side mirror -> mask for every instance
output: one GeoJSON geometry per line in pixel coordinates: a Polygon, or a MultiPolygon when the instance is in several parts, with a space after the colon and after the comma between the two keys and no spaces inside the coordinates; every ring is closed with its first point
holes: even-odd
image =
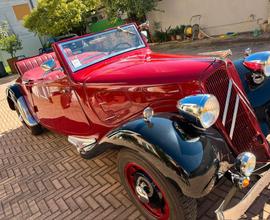
{"type": "Polygon", "coordinates": [[[49,60],[44,62],[41,66],[42,69],[46,72],[53,71],[55,69],[56,65],[56,63],[54,59],[49,59],[49,60]]]}
{"type": "Polygon", "coordinates": [[[142,36],[147,43],[148,41],[148,35],[147,31],[141,31],[142,36]]]}

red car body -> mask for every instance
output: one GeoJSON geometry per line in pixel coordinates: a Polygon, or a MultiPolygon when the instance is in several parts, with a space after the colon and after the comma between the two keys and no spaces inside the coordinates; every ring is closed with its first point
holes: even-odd
{"type": "MultiPolygon", "coordinates": [[[[256,153],[258,160],[263,161],[269,159],[270,153],[268,145],[261,131],[256,118],[242,88],[241,82],[233,65],[230,61],[226,64],[220,59],[195,56],[159,54],[153,52],[147,47],[119,55],[88,67],[72,74],[57,44],[54,45],[55,54],[48,54],[58,60],[57,64],[63,67],[64,71],[55,70],[42,79],[44,71],[40,66],[33,68],[28,63],[34,63],[48,55],[47,54],[19,61],[17,66],[21,76],[19,82],[24,90],[25,97],[33,114],[44,127],[66,135],[90,136],[100,140],[111,130],[120,126],[130,120],[140,116],[144,108],[151,106],[155,112],[177,112],[176,106],[177,100],[189,95],[205,93],[209,90],[214,94],[222,89],[219,99],[225,104],[225,94],[227,82],[220,86],[207,84],[207,80],[211,77],[226,76],[225,65],[227,65],[227,77],[232,78],[241,97],[241,113],[247,123],[238,126],[236,131],[238,136],[234,143],[229,137],[227,129],[223,127],[220,120],[215,124],[222,132],[236,154],[250,149],[250,145],[256,153]],[[253,124],[251,137],[241,131],[245,126],[253,124]],[[24,73],[22,67],[28,67],[24,73]],[[259,145],[257,139],[261,140],[259,145]]],[[[229,112],[231,119],[227,122],[230,127],[233,112],[229,112]]]]}
{"type": "MultiPolygon", "coordinates": [[[[267,162],[270,158],[270,152],[269,145],[261,129],[253,109],[246,95],[242,82],[234,65],[230,60],[200,56],[176,55],[161,54],[151,51],[147,43],[143,42],[144,46],[121,53],[74,71],[67,57],[68,50],[62,46],[66,43],[72,43],[74,38],[53,44],[54,52],[18,61],[16,65],[20,75],[14,88],[10,88],[8,92],[8,99],[11,109],[16,110],[11,101],[15,102],[19,98],[17,86],[23,95],[27,108],[21,113],[30,115],[41,126],[65,135],[75,137],[80,141],[90,139],[95,140],[96,146],[107,141],[103,141],[110,135],[119,140],[113,144],[118,145],[121,138],[125,139],[127,144],[133,144],[134,149],[155,165],[169,179],[178,184],[184,194],[193,198],[198,198],[210,192],[219,177],[224,175],[230,168],[234,166],[230,156],[235,157],[243,152],[249,151],[256,155],[257,162],[267,162]],[[190,127],[189,123],[179,116],[177,105],[178,101],[186,97],[199,94],[210,94],[215,96],[220,106],[220,113],[213,129],[193,132],[197,127],[188,128],[188,135],[181,135],[184,130],[178,127],[190,127]],[[154,110],[155,114],[174,113],[173,119],[169,116],[156,116],[153,130],[150,125],[140,121],[144,111],[149,107],[154,110]],[[44,71],[41,65],[54,57],[56,66],[48,72],[44,71]],[[169,133],[160,135],[165,139],[154,138],[164,131],[169,133]],[[125,133],[126,129],[130,129],[130,133],[125,133]],[[223,138],[225,147],[221,146],[223,138]],[[142,150],[137,148],[137,144],[141,146],[142,150]],[[176,146],[166,146],[170,143],[176,146]],[[155,130],[155,134],[150,133],[155,130]]],[[[146,172],[141,165],[136,165],[131,161],[124,170],[131,175],[127,178],[133,191],[133,195],[137,193],[134,189],[140,186],[133,183],[134,173],[140,172],[146,172]]],[[[236,176],[231,172],[231,181],[236,185],[235,178],[249,180],[247,176],[236,176]]],[[[154,216],[160,214],[160,210],[154,210],[154,216]]],[[[152,208],[151,204],[146,207],[147,211],[152,208]]],[[[266,185],[267,175],[262,181],[266,185]]],[[[168,218],[168,213],[165,214],[164,220],[168,218]]],[[[70,54],[74,57],[79,55],[70,54]]],[[[121,28],[117,31],[123,32],[121,28]]],[[[80,39],[86,36],[75,38],[80,39]]]]}

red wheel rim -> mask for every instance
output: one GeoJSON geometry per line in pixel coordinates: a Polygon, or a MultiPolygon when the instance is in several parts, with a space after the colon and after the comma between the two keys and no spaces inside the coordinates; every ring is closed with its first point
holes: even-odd
{"type": "Polygon", "coordinates": [[[146,209],[148,213],[157,219],[161,220],[165,220],[169,219],[169,206],[166,200],[165,195],[165,194],[158,185],[156,181],[140,166],[135,163],[128,163],[125,167],[125,176],[129,186],[133,194],[139,203],[146,209]],[[148,195],[152,194],[152,197],[153,198],[149,197],[149,202],[142,201],[138,194],[137,188],[139,178],[146,181],[148,187],[150,183],[152,188],[152,189],[147,191],[149,192],[148,195]],[[155,196],[154,195],[159,195],[157,196],[159,197],[155,196]]]}

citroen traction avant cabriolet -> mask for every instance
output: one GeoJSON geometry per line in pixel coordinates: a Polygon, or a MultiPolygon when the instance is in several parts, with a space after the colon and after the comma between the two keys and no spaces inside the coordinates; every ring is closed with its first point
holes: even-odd
{"type": "Polygon", "coordinates": [[[18,61],[16,66],[20,75],[14,84],[7,88],[7,99],[10,109],[16,111],[22,123],[35,135],[40,134],[44,128],[65,134],[81,156],[88,159],[97,156],[109,148],[115,148],[119,150],[117,165],[122,183],[132,200],[147,219],[196,219],[196,199],[207,195],[224,176],[231,181],[232,187],[216,212],[217,219],[236,219],[241,217],[270,181],[269,163],[270,159],[269,135],[270,131],[270,98],[269,94],[270,84],[269,52],[264,52],[252,54],[248,53],[244,59],[233,62],[228,59],[225,52],[204,54],[196,56],[159,54],[151,51],[144,38],[133,23],[95,34],[82,36],[58,42],[53,45],[54,52],[18,61]],[[255,182],[253,186],[242,200],[234,207],[226,208],[236,191],[249,187],[251,181],[255,182]]]}

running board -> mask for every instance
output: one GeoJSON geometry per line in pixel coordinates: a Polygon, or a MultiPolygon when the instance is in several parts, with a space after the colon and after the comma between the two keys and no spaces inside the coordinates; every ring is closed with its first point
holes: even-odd
{"type": "Polygon", "coordinates": [[[79,153],[86,153],[92,150],[96,143],[97,142],[95,138],[87,137],[68,136],[68,142],[74,145],[79,153]]]}

